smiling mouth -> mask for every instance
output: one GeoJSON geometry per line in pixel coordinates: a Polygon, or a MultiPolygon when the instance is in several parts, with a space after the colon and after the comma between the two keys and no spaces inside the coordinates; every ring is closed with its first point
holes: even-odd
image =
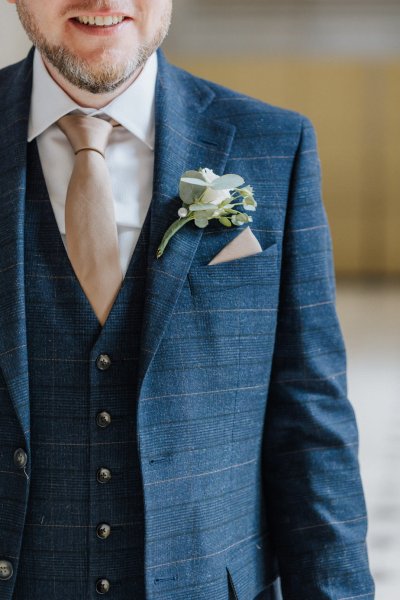
{"type": "Polygon", "coordinates": [[[73,19],[78,23],[92,27],[102,27],[102,28],[115,26],[123,22],[126,18],[125,16],[115,15],[109,15],[105,16],[79,16],[73,19]]]}

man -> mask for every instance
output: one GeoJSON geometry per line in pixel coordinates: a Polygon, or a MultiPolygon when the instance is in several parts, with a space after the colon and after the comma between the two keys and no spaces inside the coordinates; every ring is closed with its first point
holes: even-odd
{"type": "Polygon", "coordinates": [[[347,396],[344,351],[334,305],[334,285],[329,234],[320,196],[320,173],[313,129],[308,120],[196,78],[168,64],[158,48],[168,31],[172,0],[13,0],[23,25],[36,48],[25,60],[0,72],[0,569],[1,600],[84,600],[102,595],[119,600],[277,600],[312,600],[372,599],[374,595],[365,545],[366,515],[357,459],[357,428],[347,396]],[[205,168],[216,174],[237,173],[253,186],[257,205],[251,225],[226,227],[214,218],[205,229],[188,223],[173,235],[161,258],[156,253],[165,232],[177,217],[179,180],[185,171],[205,168]]]}

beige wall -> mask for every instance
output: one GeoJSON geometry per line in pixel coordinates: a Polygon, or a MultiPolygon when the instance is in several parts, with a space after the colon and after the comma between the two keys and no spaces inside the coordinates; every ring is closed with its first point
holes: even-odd
{"type": "Polygon", "coordinates": [[[216,81],[274,104],[298,110],[311,118],[317,130],[323,170],[323,183],[324,197],[333,234],[336,268],[340,275],[371,275],[400,276],[400,59],[384,61],[304,58],[300,59],[217,59],[184,59],[178,56],[168,56],[174,62],[203,77],[216,81]]]}
{"type": "Polygon", "coordinates": [[[4,0],[0,0],[0,68],[17,61],[24,57],[30,46],[30,44],[20,24],[16,13],[15,6],[11,5],[4,0]]]}
{"type": "MultiPolygon", "coordinates": [[[[322,58],[280,59],[267,58],[225,59],[215,57],[183,59],[180,55],[169,53],[169,57],[178,64],[199,75],[219,82],[269,102],[297,110],[309,116],[316,126],[322,160],[324,197],[333,234],[337,273],[346,275],[371,274],[400,277],[400,59],[362,60],[322,58]]],[[[30,45],[18,21],[14,6],[0,0],[0,68],[23,57],[30,45]]]]}

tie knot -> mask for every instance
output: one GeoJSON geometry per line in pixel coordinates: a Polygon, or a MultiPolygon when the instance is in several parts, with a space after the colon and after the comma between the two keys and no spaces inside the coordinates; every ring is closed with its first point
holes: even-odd
{"type": "Polygon", "coordinates": [[[104,157],[109,138],[113,128],[112,124],[102,119],[96,117],[81,115],[66,115],[57,121],[57,125],[61,129],[68,139],[76,155],[80,150],[93,150],[98,152],[104,157]]]}

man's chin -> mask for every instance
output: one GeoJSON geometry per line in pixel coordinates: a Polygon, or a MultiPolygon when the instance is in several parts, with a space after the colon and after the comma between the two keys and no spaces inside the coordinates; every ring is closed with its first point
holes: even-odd
{"type": "Polygon", "coordinates": [[[134,72],[130,69],[116,69],[114,65],[103,65],[101,67],[97,68],[84,69],[78,72],[74,71],[69,73],[69,77],[65,77],[69,82],[79,88],[95,94],[103,94],[113,92],[125,84],[128,79],[133,78],[134,72]]]}
{"type": "Polygon", "coordinates": [[[114,61],[102,61],[101,63],[97,60],[93,63],[75,55],[69,51],[61,47],[55,48],[44,47],[39,49],[44,57],[50,71],[55,70],[62,78],[75,87],[93,94],[105,94],[115,91],[131,78],[133,79],[135,73],[141,65],[141,61],[135,60],[119,65],[114,61]]]}

